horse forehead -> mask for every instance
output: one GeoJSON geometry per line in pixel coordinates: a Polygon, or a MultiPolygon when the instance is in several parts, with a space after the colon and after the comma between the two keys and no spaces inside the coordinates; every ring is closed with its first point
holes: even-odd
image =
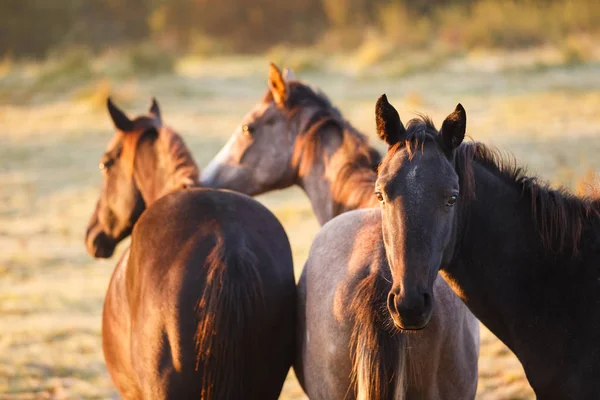
{"type": "Polygon", "coordinates": [[[123,133],[121,131],[117,131],[112,137],[109,142],[105,149],[105,153],[109,153],[115,149],[119,144],[122,139],[122,137],[123,133]]]}
{"type": "Polygon", "coordinates": [[[418,163],[408,163],[402,176],[402,184],[399,188],[401,193],[410,194],[412,199],[419,204],[424,201],[429,187],[425,178],[426,178],[427,174],[424,166],[418,163]]]}
{"type": "Polygon", "coordinates": [[[430,160],[434,160],[434,156],[428,151],[424,151],[420,148],[414,149],[410,151],[405,147],[400,149],[391,157],[387,158],[387,162],[384,163],[381,170],[381,175],[386,176],[391,180],[396,177],[402,177],[402,179],[415,179],[429,169],[428,167],[424,167],[430,160]]]}
{"type": "Polygon", "coordinates": [[[273,113],[274,109],[273,103],[259,102],[261,103],[256,104],[254,108],[247,114],[243,121],[246,122],[251,122],[259,119],[263,117],[268,117],[273,113]]]}
{"type": "Polygon", "coordinates": [[[381,176],[386,183],[387,190],[422,197],[441,181],[445,181],[449,179],[448,173],[452,172],[451,166],[447,159],[437,151],[433,150],[432,151],[417,149],[413,151],[412,155],[406,150],[399,151],[382,170],[381,176]]]}

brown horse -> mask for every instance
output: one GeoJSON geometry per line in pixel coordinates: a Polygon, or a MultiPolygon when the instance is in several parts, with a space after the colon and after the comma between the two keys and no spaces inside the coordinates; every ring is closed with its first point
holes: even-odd
{"type": "Polygon", "coordinates": [[[117,264],[107,292],[103,313],[103,351],[111,377],[123,398],[277,399],[294,356],[295,320],[295,288],[291,252],[285,231],[269,211],[251,198],[231,192],[201,189],[175,190],[194,185],[198,177],[198,169],[179,135],[163,125],[155,101],[149,114],[131,120],[109,100],[108,107],[117,131],[100,163],[104,175],[101,195],[86,236],[89,253],[97,257],[109,257],[117,244],[133,230],[131,247],[117,264]]]}
{"type": "Polygon", "coordinates": [[[327,222],[315,239],[298,286],[298,351],[295,370],[303,387],[311,399],[335,399],[355,396],[360,399],[439,398],[465,399],[474,398],[477,385],[477,363],[479,343],[479,325],[475,318],[441,278],[435,280],[436,311],[427,329],[408,335],[395,328],[385,307],[391,281],[390,268],[384,252],[379,210],[344,211],[378,206],[373,187],[377,177],[374,167],[379,161],[378,152],[368,145],[367,139],[347,122],[325,96],[296,80],[285,77],[272,64],[269,77],[269,90],[263,100],[244,118],[240,128],[210,164],[200,180],[205,184],[256,194],[296,184],[305,189],[320,223],[327,222]]]}
{"type": "Polygon", "coordinates": [[[493,150],[479,143],[463,143],[466,129],[466,112],[460,104],[444,121],[439,132],[428,118],[420,118],[409,122],[405,129],[394,107],[382,96],[376,106],[380,137],[389,145],[388,153],[381,165],[376,189],[381,203],[384,241],[392,271],[392,282],[387,304],[396,326],[416,328],[425,326],[436,312],[435,291],[432,286],[438,271],[481,321],[511,349],[522,363],[528,379],[539,399],[600,399],[600,206],[600,200],[579,198],[562,190],[554,190],[542,184],[493,150]]]}

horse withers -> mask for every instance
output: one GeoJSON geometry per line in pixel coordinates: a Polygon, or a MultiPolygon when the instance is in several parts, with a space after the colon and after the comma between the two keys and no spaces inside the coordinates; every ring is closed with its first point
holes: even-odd
{"type": "Polygon", "coordinates": [[[87,250],[95,257],[108,257],[113,254],[116,244],[132,232],[132,243],[115,268],[105,299],[102,329],[104,355],[111,378],[124,398],[277,399],[294,356],[295,310],[295,286],[290,246],[282,226],[267,209],[249,197],[229,192],[196,188],[199,172],[181,137],[162,123],[158,106],[154,100],[149,114],[131,120],[109,100],[108,107],[117,131],[100,162],[103,178],[102,191],[86,235],[87,250]]]}
{"type": "Polygon", "coordinates": [[[539,399],[600,399],[600,200],[579,198],[563,190],[554,190],[543,184],[494,150],[475,142],[463,142],[466,130],[466,111],[460,104],[444,121],[439,132],[427,117],[410,121],[405,128],[394,108],[383,95],[376,105],[379,135],[390,147],[380,167],[376,191],[381,204],[382,232],[391,270],[392,282],[387,301],[387,307],[397,327],[420,328],[426,326],[436,312],[434,285],[438,270],[454,291],[484,324],[512,350],[523,365],[527,378],[539,399]]]}

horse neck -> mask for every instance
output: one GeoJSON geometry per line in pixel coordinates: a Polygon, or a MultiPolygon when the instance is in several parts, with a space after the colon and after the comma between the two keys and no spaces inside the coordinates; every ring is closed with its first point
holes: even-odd
{"type": "Polygon", "coordinates": [[[163,127],[154,141],[146,139],[139,143],[136,152],[134,167],[134,178],[147,207],[165,194],[184,187],[195,186],[199,178],[199,170],[180,137],[168,128],[163,127]]]}
{"type": "Polygon", "coordinates": [[[459,213],[458,241],[453,261],[439,272],[478,318],[515,353],[523,365],[534,390],[547,387],[560,371],[548,370],[549,366],[563,367],[568,357],[568,336],[560,336],[567,332],[573,332],[573,314],[577,308],[586,308],[586,304],[577,304],[573,307],[565,307],[565,292],[584,290],[590,275],[583,263],[574,261],[569,251],[562,253],[550,253],[544,246],[540,235],[533,222],[531,201],[515,183],[503,180],[485,167],[474,163],[475,196],[459,213]]]}
{"type": "Polygon", "coordinates": [[[344,123],[343,128],[335,125],[327,125],[311,139],[320,141],[318,146],[313,147],[318,154],[311,154],[312,161],[306,171],[300,170],[297,183],[305,191],[311,202],[313,210],[321,226],[336,216],[344,212],[356,209],[374,207],[378,204],[373,194],[376,177],[376,173],[370,163],[370,156],[366,154],[357,154],[357,152],[365,151],[361,146],[363,138],[359,132],[350,133],[346,131],[353,128],[344,123]]]}

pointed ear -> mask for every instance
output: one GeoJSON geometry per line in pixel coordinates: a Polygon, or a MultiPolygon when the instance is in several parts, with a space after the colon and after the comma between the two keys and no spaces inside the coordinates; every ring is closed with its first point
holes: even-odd
{"type": "Polygon", "coordinates": [[[284,105],[288,97],[289,93],[289,88],[287,82],[284,80],[280,71],[274,63],[270,63],[268,84],[271,92],[277,105],[284,105]]]}
{"type": "Polygon", "coordinates": [[[119,109],[112,101],[110,96],[107,101],[107,107],[112,120],[116,128],[124,132],[127,132],[133,130],[133,124],[131,120],[126,116],[124,112],[119,109]]]}
{"type": "Polygon", "coordinates": [[[155,97],[153,97],[152,99],[152,103],[149,112],[153,115],[160,120],[161,119],[161,115],[158,103],[155,97]]]}
{"type": "Polygon", "coordinates": [[[290,68],[285,68],[283,74],[284,79],[285,81],[296,80],[295,74],[293,72],[290,68]]]}
{"type": "Polygon", "coordinates": [[[463,142],[466,130],[466,112],[462,105],[459,103],[451,114],[444,120],[440,133],[445,148],[450,152],[455,149],[463,142]]]}
{"type": "Polygon", "coordinates": [[[380,139],[386,142],[389,146],[393,146],[405,137],[406,131],[395,108],[389,103],[385,94],[383,94],[378,100],[376,104],[376,120],[377,132],[380,139]]]}

